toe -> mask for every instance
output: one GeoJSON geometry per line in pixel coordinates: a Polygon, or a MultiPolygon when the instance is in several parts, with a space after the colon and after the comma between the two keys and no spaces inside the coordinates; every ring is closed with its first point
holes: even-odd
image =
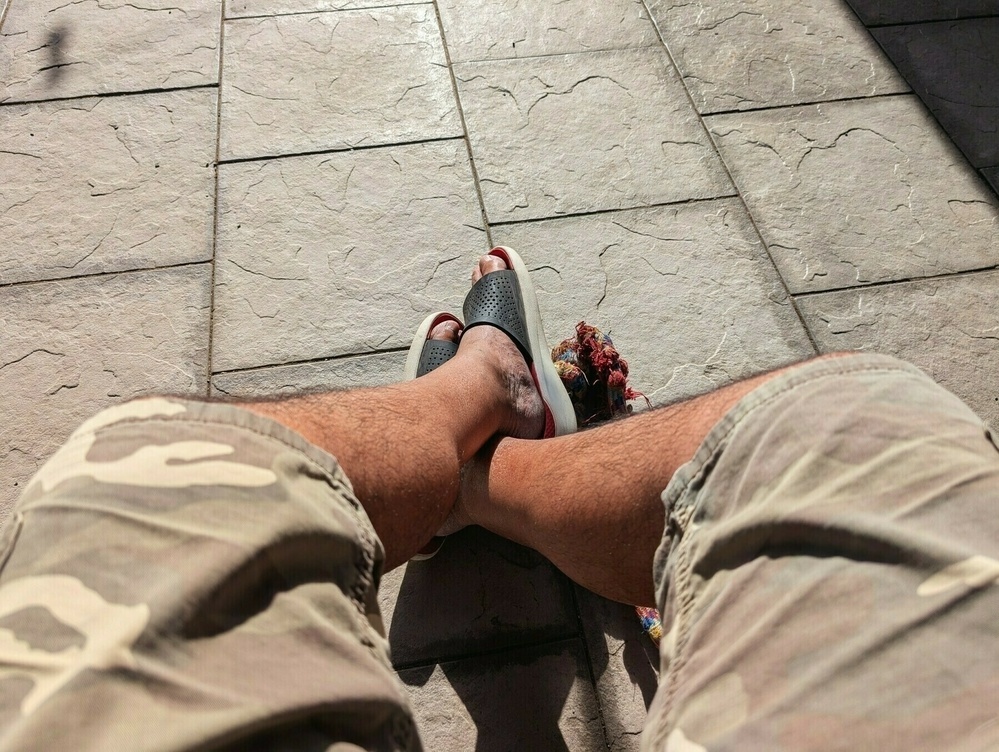
{"type": "Polygon", "coordinates": [[[430,333],[429,338],[433,340],[444,340],[454,342],[458,342],[461,327],[455,320],[448,320],[435,325],[430,333]]]}
{"type": "Polygon", "coordinates": [[[471,278],[473,284],[484,276],[489,273],[506,269],[507,267],[503,259],[493,255],[485,255],[480,257],[476,266],[473,270],[471,278]]]}

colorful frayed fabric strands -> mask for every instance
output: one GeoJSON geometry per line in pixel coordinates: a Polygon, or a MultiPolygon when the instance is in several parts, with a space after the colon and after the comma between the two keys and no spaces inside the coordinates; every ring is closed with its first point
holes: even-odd
{"type": "Polygon", "coordinates": [[[661,620],[659,611],[656,608],[636,606],[635,610],[640,620],[643,630],[651,639],[657,647],[659,644],[663,633],[661,620]]]}
{"type": "Polygon", "coordinates": [[[573,404],[579,425],[587,425],[630,413],[631,409],[627,401],[645,397],[627,385],[628,365],[615,348],[610,337],[595,327],[580,321],[576,327],[576,336],[563,341],[552,350],[552,359],[573,404]]]}
{"type": "MultiPolygon", "coordinates": [[[[553,349],[551,355],[557,371],[570,397],[580,425],[588,425],[632,413],[629,401],[641,398],[651,405],[646,397],[628,386],[628,365],[615,348],[610,337],[596,328],[581,321],[576,325],[576,335],[562,342],[553,349]]],[[[635,606],[643,630],[658,647],[662,635],[662,626],[659,612],[656,608],[635,606]]]]}

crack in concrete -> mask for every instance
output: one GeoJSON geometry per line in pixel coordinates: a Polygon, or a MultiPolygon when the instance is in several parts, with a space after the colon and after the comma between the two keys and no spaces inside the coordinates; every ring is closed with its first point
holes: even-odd
{"type": "Polygon", "coordinates": [[[272,101],[290,101],[295,102],[299,101],[298,98],[292,97],[284,97],[270,96],[249,91],[234,84],[231,84],[233,88],[251,97],[260,98],[272,101]]]}
{"type": "Polygon", "coordinates": [[[115,229],[119,216],[116,215],[109,229],[93,248],[83,256],[71,265],[59,265],[59,268],[69,269],[70,270],[74,269],[89,258],[100,249],[104,242],[111,234],[115,229]]]}
{"type": "Polygon", "coordinates": [[[226,259],[232,264],[243,271],[252,275],[259,276],[275,281],[308,281],[307,278],[274,276],[261,272],[255,271],[241,265],[232,259],[226,259]]]}
{"type": "Polygon", "coordinates": [[[702,10],[696,22],[699,30],[711,30],[716,29],[725,24],[741,16],[748,16],[750,17],[764,19],[763,13],[756,13],[748,11],[740,11],[730,16],[718,20],[708,25],[701,25],[700,17],[707,11],[702,10]]]}
{"type": "Polygon", "coordinates": [[[609,285],[609,276],[606,269],[604,259],[605,254],[612,248],[616,247],[620,247],[620,243],[611,243],[603,248],[598,255],[598,260],[604,279],[603,289],[600,299],[596,302],[596,307],[599,311],[601,305],[607,297],[609,285]]]}
{"type": "Polygon", "coordinates": [[[44,159],[42,156],[25,152],[22,152],[14,150],[8,150],[0,149],[0,154],[7,154],[17,156],[22,156],[34,158],[40,160],[44,159]]]}
{"type": "Polygon", "coordinates": [[[256,317],[262,319],[276,319],[281,309],[276,310],[274,314],[268,315],[257,313],[249,299],[244,298],[244,302],[245,302],[247,306],[256,317]]]}
{"type": "Polygon", "coordinates": [[[393,105],[393,107],[397,107],[402,101],[410,91],[428,86],[429,85],[428,81],[421,84],[408,86],[402,94],[396,101],[393,105]]]}
{"type": "MultiPolygon", "coordinates": [[[[655,401],[657,395],[661,392],[669,388],[672,383],[677,377],[682,370],[690,368],[701,370],[705,374],[714,368],[719,358],[720,353],[727,339],[728,333],[728,329],[724,333],[721,340],[712,353],[703,363],[691,362],[680,365],[673,368],[669,379],[663,386],[653,392],[649,397],[650,400],[655,401]]],[[[727,375],[726,370],[718,368],[717,370],[727,375]]]]}
{"type": "Polygon", "coordinates": [[[806,140],[809,144],[805,152],[799,159],[794,169],[797,171],[806,158],[815,151],[824,151],[833,149],[837,147],[841,140],[856,132],[864,132],[869,133],[880,138],[891,145],[892,147],[901,152],[896,143],[882,134],[872,129],[858,126],[849,128],[838,135],[827,145],[823,146],[815,145],[817,140],[809,138],[796,129],[791,131],[806,140]]]}
{"type": "Polygon", "coordinates": [[[646,233],[629,227],[618,221],[614,221],[611,223],[628,232],[637,235],[666,242],[695,242],[694,238],[678,237],[666,237],[660,236],[650,233],[646,233]]]}
{"type": "Polygon", "coordinates": [[[36,348],[22,356],[6,363],[0,365],[0,370],[16,364],[23,361],[37,353],[43,353],[57,357],[65,357],[65,353],[60,353],[51,351],[44,348],[36,348]]]}
{"type": "Polygon", "coordinates": [[[102,197],[112,195],[123,191],[128,192],[137,190],[142,186],[122,186],[114,188],[101,192],[95,192],[96,187],[93,183],[88,181],[88,183],[91,187],[90,197],[102,197]]]}
{"type": "Polygon", "coordinates": [[[63,384],[50,391],[46,393],[46,396],[53,396],[64,390],[70,390],[75,389],[79,387],[79,382],[71,384],[63,384]]]}
{"type": "Polygon", "coordinates": [[[60,69],[66,67],[77,65],[88,65],[89,63],[82,61],[75,61],[73,62],[59,63],[51,65],[38,68],[37,71],[39,73],[51,70],[60,69]]]}
{"type": "Polygon", "coordinates": [[[960,332],[969,338],[974,339],[995,340],[999,340],[999,327],[993,327],[992,329],[988,330],[981,334],[976,334],[965,330],[959,327],[956,327],[960,332]]]}
{"type": "MultiPolygon", "coordinates": [[[[529,119],[532,111],[540,102],[546,99],[550,96],[561,96],[573,93],[575,89],[585,83],[596,80],[602,80],[609,81],[623,90],[628,93],[628,88],[624,86],[610,76],[600,75],[595,75],[587,76],[573,84],[568,89],[561,91],[550,91],[544,93],[530,105],[525,115],[529,119]]],[[[541,79],[537,79],[547,86],[541,79]]]]}

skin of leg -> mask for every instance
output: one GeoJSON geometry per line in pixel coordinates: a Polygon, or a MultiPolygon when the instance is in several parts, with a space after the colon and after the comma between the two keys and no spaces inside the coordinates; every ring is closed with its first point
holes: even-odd
{"type": "Polygon", "coordinates": [[[476,357],[465,347],[450,363],[419,379],[392,386],[299,396],[284,399],[243,403],[241,407],[276,420],[337,458],[386,549],[386,570],[402,564],[431,539],[450,512],[458,493],[461,467],[495,433],[502,430],[509,411],[501,381],[478,361],[465,368],[461,364],[476,357]]]}
{"type": "Polygon", "coordinates": [[[637,605],[654,604],[652,571],[654,554],[664,533],[665,513],[660,494],[680,466],[691,460],[710,430],[740,399],[759,386],[795,366],[769,372],[692,399],[571,435],[534,443],[505,437],[487,445],[466,472],[461,503],[467,520],[542,553],[573,581],[609,599],[637,605]]]}
{"type": "MultiPolygon", "coordinates": [[[[514,343],[498,329],[482,325],[462,334],[457,354],[448,363],[418,379],[390,386],[244,403],[242,407],[279,421],[338,459],[385,548],[387,570],[406,562],[434,536],[447,518],[458,497],[462,468],[494,434],[537,437],[544,427],[544,410],[524,359],[514,343]]],[[[482,256],[471,274],[471,282],[506,266],[494,256],[482,256]]],[[[451,322],[435,327],[432,338],[455,340],[458,326],[451,322]]]]}

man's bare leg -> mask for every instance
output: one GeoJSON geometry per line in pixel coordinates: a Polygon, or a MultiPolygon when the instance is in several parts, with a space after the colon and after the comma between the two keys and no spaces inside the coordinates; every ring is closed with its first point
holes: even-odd
{"type": "Polygon", "coordinates": [[[677,469],[691,459],[713,426],[744,396],[788,368],[744,380],[693,399],[573,435],[537,442],[505,438],[486,446],[467,471],[460,506],[455,515],[462,523],[479,525],[540,552],[577,583],[607,598],[632,604],[651,605],[655,602],[652,573],[654,553],[664,533],[664,509],[660,495],[677,469]]]}
{"type": "MultiPolygon", "coordinates": [[[[279,421],[338,459],[386,550],[386,570],[406,562],[439,530],[457,498],[462,466],[495,434],[535,438],[541,435],[544,425],[543,407],[523,357],[508,336],[491,326],[479,326],[463,334],[457,355],[442,367],[418,379],[391,386],[310,395],[244,404],[240,406],[279,421]]],[[[486,273],[504,268],[502,260],[483,256],[473,273],[473,282],[486,273]]],[[[435,328],[432,337],[453,340],[456,334],[450,323],[435,328]]]]}

